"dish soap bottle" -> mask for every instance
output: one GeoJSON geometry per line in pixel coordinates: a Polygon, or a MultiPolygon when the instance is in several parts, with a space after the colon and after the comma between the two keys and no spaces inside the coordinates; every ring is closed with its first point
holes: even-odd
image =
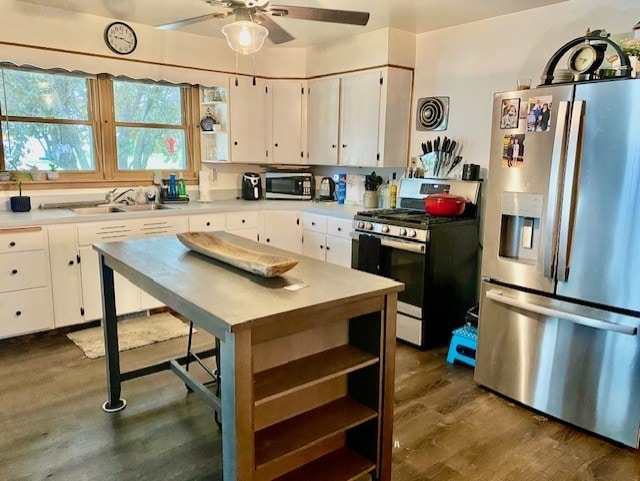
{"type": "Polygon", "coordinates": [[[187,197],[186,192],[186,187],[182,172],[178,172],[177,189],[177,196],[179,200],[186,200],[187,197]]]}
{"type": "Polygon", "coordinates": [[[389,198],[390,208],[394,209],[396,208],[397,198],[397,188],[396,173],[392,173],[392,179],[391,184],[389,188],[389,198]]]}

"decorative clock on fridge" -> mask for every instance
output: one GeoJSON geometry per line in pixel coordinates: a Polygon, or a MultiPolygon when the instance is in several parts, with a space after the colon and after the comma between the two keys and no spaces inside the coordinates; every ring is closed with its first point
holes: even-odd
{"type": "Polygon", "coordinates": [[[555,70],[559,62],[564,55],[569,53],[567,67],[574,76],[574,81],[595,79],[593,75],[603,62],[605,52],[609,46],[615,50],[621,62],[618,77],[630,77],[632,69],[627,55],[621,50],[620,46],[609,38],[610,34],[603,30],[587,30],[586,35],[570,41],[557,50],[548,62],[541,77],[542,85],[549,85],[553,83],[555,70]]]}

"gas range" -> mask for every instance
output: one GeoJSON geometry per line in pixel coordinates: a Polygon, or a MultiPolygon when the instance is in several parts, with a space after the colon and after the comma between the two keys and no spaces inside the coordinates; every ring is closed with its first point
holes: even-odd
{"type": "Polygon", "coordinates": [[[435,227],[455,222],[474,221],[476,212],[475,206],[478,198],[479,182],[467,182],[445,179],[402,179],[400,188],[399,209],[386,209],[370,210],[358,212],[354,218],[353,228],[357,232],[387,237],[400,238],[407,241],[427,243],[430,236],[429,231],[435,227]],[[463,216],[457,217],[442,217],[432,216],[425,212],[423,199],[427,195],[445,192],[463,196],[469,200],[469,207],[463,216]]]}

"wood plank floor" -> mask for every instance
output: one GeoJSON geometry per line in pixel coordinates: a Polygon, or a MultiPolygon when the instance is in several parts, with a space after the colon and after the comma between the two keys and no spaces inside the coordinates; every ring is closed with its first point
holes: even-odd
{"type": "MultiPolygon", "coordinates": [[[[123,412],[109,416],[99,409],[106,396],[104,360],[86,360],[80,350],[62,335],[21,342],[0,341],[0,481],[51,480],[67,481],[164,480],[212,481],[221,479],[220,453],[221,439],[210,410],[192,394],[187,394],[183,384],[171,373],[162,373],[124,383],[123,394],[129,404],[123,412]]],[[[640,453],[549,419],[476,386],[469,367],[444,363],[445,349],[423,352],[399,343],[397,357],[397,367],[393,481],[516,481],[640,481],[640,453]]],[[[168,353],[181,355],[186,342],[183,338],[123,353],[123,369],[160,359],[168,353]]],[[[197,344],[208,345],[210,340],[203,334],[197,334],[197,344]]]]}

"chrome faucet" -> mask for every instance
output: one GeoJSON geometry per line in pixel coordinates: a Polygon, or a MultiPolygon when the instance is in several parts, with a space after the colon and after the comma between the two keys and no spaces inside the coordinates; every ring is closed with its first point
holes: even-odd
{"type": "MultiPolygon", "coordinates": [[[[107,193],[105,198],[106,202],[110,204],[117,203],[120,198],[125,194],[134,190],[131,188],[125,190],[116,196],[114,198],[114,195],[118,188],[114,188],[113,190],[107,193]]],[[[119,202],[134,203],[132,198],[131,200],[131,197],[126,197],[128,198],[121,201],[119,202]]]]}

